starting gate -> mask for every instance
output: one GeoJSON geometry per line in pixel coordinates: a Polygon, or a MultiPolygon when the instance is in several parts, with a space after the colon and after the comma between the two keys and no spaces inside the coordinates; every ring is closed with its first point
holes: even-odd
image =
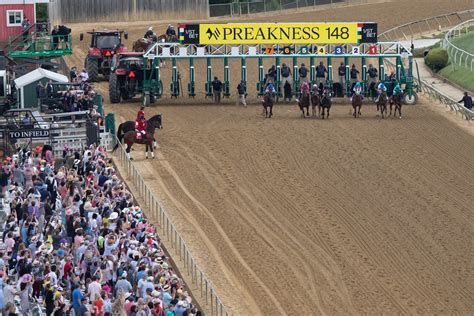
{"type": "Polygon", "coordinates": [[[378,62],[378,82],[385,82],[390,92],[396,82],[402,84],[406,93],[405,102],[409,104],[416,104],[416,94],[413,77],[413,57],[410,49],[399,42],[380,42],[372,44],[336,44],[314,45],[295,44],[291,45],[250,45],[246,44],[232,45],[214,45],[167,43],[156,43],[145,52],[144,59],[155,71],[144,72],[144,84],[143,99],[146,106],[148,101],[153,80],[161,83],[160,64],[162,60],[170,59],[172,64],[171,96],[176,98],[179,94],[179,74],[176,60],[188,59],[189,63],[190,79],[188,85],[188,95],[191,97],[195,96],[195,79],[194,60],[199,59],[206,59],[207,65],[205,88],[206,96],[212,96],[212,81],[213,77],[212,60],[223,59],[223,96],[230,97],[229,74],[229,59],[240,59],[241,63],[240,71],[242,80],[247,80],[247,59],[258,59],[258,80],[256,87],[258,95],[263,95],[265,84],[265,73],[262,60],[270,58],[274,60],[277,74],[276,79],[276,86],[279,96],[282,96],[281,85],[281,58],[291,58],[293,63],[292,79],[294,92],[297,88],[298,79],[298,59],[304,58],[310,60],[309,73],[309,80],[311,84],[316,83],[316,60],[325,60],[327,67],[327,85],[332,86],[334,81],[334,70],[333,64],[334,59],[341,59],[346,68],[344,94],[350,96],[350,59],[360,59],[362,64],[361,75],[361,81],[364,94],[368,92],[367,64],[378,62]],[[395,64],[395,78],[387,79],[385,67],[389,64],[395,64]]]}

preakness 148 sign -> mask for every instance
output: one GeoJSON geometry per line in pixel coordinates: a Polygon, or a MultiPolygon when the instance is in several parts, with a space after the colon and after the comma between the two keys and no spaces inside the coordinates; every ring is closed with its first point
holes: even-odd
{"type": "Polygon", "coordinates": [[[370,43],[377,43],[377,23],[267,23],[260,24],[254,23],[248,23],[246,24],[181,24],[179,27],[179,34],[180,42],[184,44],[347,44],[370,43]]]}

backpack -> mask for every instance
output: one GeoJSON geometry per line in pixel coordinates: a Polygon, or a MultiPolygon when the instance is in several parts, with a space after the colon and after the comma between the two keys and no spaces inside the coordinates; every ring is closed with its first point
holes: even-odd
{"type": "Polygon", "coordinates": [[[288,77],[290,74],[289,68],[287,67],[283,67],[281,70],[281,75],[284,77],[288,77]]]}

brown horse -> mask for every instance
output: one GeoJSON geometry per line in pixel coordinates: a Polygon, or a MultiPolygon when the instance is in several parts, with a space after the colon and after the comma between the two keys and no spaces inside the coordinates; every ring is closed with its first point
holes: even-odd
{"type": "Polygon", "coordinates": [[[265,117],[267,118],[271,118],[273,115],[272,109],[274,104],[275,98],[273,93],[267,92],[264,96],[262,101],[263,109],[264,107],[263,112],[265,113],[265,117]]]}
{"type": "Polygon", "coordinates": [[[387,104],[388,100],[386,91],[382,91],[382,92],[379,96],[376,103],[377,109],[377,111],[380,111],[382,119],[383,117],[384,119],[384,113],[386,116],[387,112],[387,104]]]}
{"type": "Polygon", "coordinates": [[[393,115],[392,114],[392,110],[393,104],[395,107],[393,116],[395,117],[398,109],[400,119],[402,118],[402,114],[401,111],[402,105],[403,93],[399,93],[395,95],[393,95],[389,98],[390,108],[390,112],[389,116],[393,115]]]}
{"type": "Polygon", "coordinates": [[[352,101],[353,113],[352,115],[356,118],[361,115],[362,99],[362,98],[361,94],[354,93],[354,94],[352,97],[352,101]]]}
{"type": "Polygon", "coordinates": [[[329,120],[330,110],[330,109],[332,105],[331,94],[329,90],[327,89],[325,89],[323,93],[323,95],[320,101],[320,110],[322,107],[322,113],[320,113],[322,119],[324,119],[326,114],[326,116],[329,120]]]}
{"type": "Polygon", "coordinates": [[[144,52],[148,50],[148,48],[156,42],[156,36],[152,37],[154,38],[145,39],[147,38],[141,38],[134,42],[132,48],[134,52],[144,52]]]}
{"type": "MultiPolygon", "coordinates": [[[[145,135],[138,138],[138,133],[134,130],[126,132],[123,136],[124,143],[127,145],[126,149],[127,157],[131,160],[133,159],[130,153],[133,144],[137,143],[138,144],[142,144],[146,145],[146,159],[148,159],[148,152],[150,149],[152,158],[154,158],[153,144],[155,139],[154,134],[158,124],[155,122],[153,122],[147,127],[145,135]]],[[[114,149],[118,148],[119,144],[117,144],[114,149]]]]}
{"type": "Polygon", "coordinates": [[[298,104],[301,111],[302,112],[301,117],[304,118],[305,118],[305,113],[304,109],[306,108],[306,116],[310,116],[309,113],[310,97],[308,92],[304,91],[299,98],[298,104]]]}
{"type": "Polygon", "coordinates": [[[316,107],[318,107],[319,117],[321,114],[321,100],[318,91],[312,91],[311,94],[312,115],[314,117],[316,117],[317,116],[316,111],[316,107]]]}

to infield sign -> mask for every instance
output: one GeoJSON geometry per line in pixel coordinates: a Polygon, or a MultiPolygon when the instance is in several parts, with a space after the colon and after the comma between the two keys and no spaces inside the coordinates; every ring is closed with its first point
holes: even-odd
{"type": "Polygon", "coordinates": [[[181,24],[179,27],[179,35],[181,43],[186,44],[286,44],[344,44],[377,43],[377,23],[265,23],[259,24],[255,23],[237,24],[229,24],[181,24]]]}

